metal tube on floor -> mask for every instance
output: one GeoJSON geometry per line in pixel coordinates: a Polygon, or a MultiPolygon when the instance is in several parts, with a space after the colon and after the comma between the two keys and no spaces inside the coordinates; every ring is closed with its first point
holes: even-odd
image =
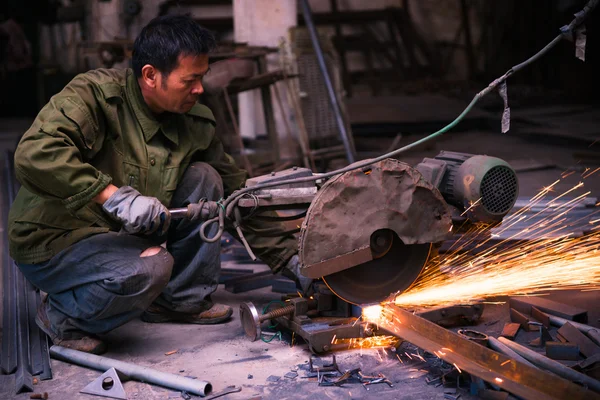
{"type": "Polygon", "coordinates": [[[501,336],[498,340],[502,343],[534,364],[555,374],[562,377],[581,384],[588,387],[593,390],[600,393],[600,381],[578,372],[562,364],[514,342],[502,337],[501,336]]]}
{"type": "Polygon", "coordinates": [[[354,150],[350,140],[342,114],[337,95],[333,86],[323,53],[319,40],[317,31],[312,18],[312,12],[308,0],[299,0],[301,6],[305,24],[308,30],[315,52],[320,70],[328,93],[328,97],[334,113],[336,122],[342,142],[343,142],[348,162],[352,164],[355,160],[354,150]]]}
{"type": "Polygon", "coordinates": [[[568,322],[575,327],[580,331],[586,334],[597,344],[600,345],[600,329],[592,326],[568,320],[563,318],[548,314],[549,319],[551,324],[556,326],[561,327],[568,322]]]}
{"type": "Polygon", "coordinates": [[[505,345],[497,339],[493,337],[488,337],[488,344],[490,348],[503,354],[517,361],[535,368],[538,368],[533,364],[531,363],[523,357],[505,345]]]}
{"type": "Polygon", "coordinates": [[[50,353],[53,358],[102,371],[114,368],[119,372],[126,375],[128,378],[169,388],[201,396],[207,396],[212,390],[212,385],[206,381],[192,379],[177,375],[158,371],[148,367],[144,367],[131,363],[91,354],[54,345],[50,349],[50,353]]]}

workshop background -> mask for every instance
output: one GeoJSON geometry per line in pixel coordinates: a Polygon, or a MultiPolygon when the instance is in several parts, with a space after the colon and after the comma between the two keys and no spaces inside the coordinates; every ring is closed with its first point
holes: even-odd
{"type": "MultiPolygon", "coordinates": [[[[587,2],[578,0],[525,1],[447,0],[308,0],[331,79],[323,79],[299,0],[3,0],[0,4],[0,165],[2,184],[0,234],[6,236],[6,216],[9,206],[6,185],[13,149],[42,106],[77,74],[96,68],[127,68],[134,39],[144,25],[159,14],[189,14],[216,34],[220,46],[211,59],[211,72],[206,78],[206,92],[200,100],[212,108],[218,122],[218,132],[229,154],[253,177],[299,165],[322,173],[405,146],[445,126],[462,112],[473,96],[495,79],[548,44],[587,2]],[[327,84],[332,86],[340,116],[332,106],[327,84]]],[[[590,175],[600,164],[600,10],[596,8],[585,23],[586,33],[559,43],[550,52],[507,80],[507,102],[495,91],[485,96],[453,130],[398,157],[411,166],[444,150],[499,157],[510,164],[519,177],[519,201],[526,202],[554,181],[553,192],[564,193],[584,178],[588,204],[598,206],[600,175],[590,175]],[[510,128],[502,134],[502,116],[507,104],[510,108],[510,128]]],[[[237,290],[233,285],[220,287],[214,299],[235,307],[234,319],[225,325],[199,327],[170,324],[159,329],[136,320],[109,334],[109,356],[168,372],[210,381],[217,392],[232,384],[244,388],[226,398],[395,398],[429,399],[485,396],[467,384],[449,394],[446,385],[430,384],[435,362],[391,356],[373,348],[340,352],[336,361],[347,369],[360,368],[366,373],[384,373],[394,385],[323,387],[298,375],[311,355],[305,344],[284,332],[282,340],[248,342],[237,315],[238,304],[250,301],[261,306],[282,297],[274,289],[277,283],[284,293],[290,282],[267,276],[264,283],[237,290]]],[[[93,399],[78,392],[100,373],[52,360],[53,379],[36,383],[35,392],[48,392],[49,398],[93,399]]],[[[547,298],[587,311],[587,324],[600,328],[599,291],[554,291],[547,298]]],[[[511,319],[507,297],[493,297],[473,329],[497,337],[511,319]]],[[[250,262],[239,245],[224,242],[223,282],[242,271],[267,273],[264,264],[250,262]]],[[[128,398],[179,398],[182,393],[130,380],[124,385],[128,398]]],[[[0,374],[0,398],[29,399],[30,393],[14,394],[14,377],[0,374]]],[[[9,295],[2,288],[6,273],[0,274],[0,297],[5,305],[9,295]]],[[[9,263],[5,244],[0,247],[3,272],[9,263]]],[[[0,307],[0,328],[6,329],[5,307],[0,307]]],[[[538,333],[520,332],[522,343],[526,343],[538,333]]],[[[596,359],[596,379],[600,360],[596,359]]]]}

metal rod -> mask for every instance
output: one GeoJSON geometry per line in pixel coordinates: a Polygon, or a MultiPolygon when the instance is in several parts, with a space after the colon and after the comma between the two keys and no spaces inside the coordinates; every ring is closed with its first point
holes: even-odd
{"type": "MultiPolygon", "coordinates": [[[[523,364],[466,339],[433,323],[391,304],[386,304],[383,308],[381,317],[377,320],[369,318],[369,322],[376,323],[380,330],[384,330],[409,342],[431,353],[465,371],[525,399],[570,399],[581,398],[589,399],[600,398],[597,394],[570,381],[536,368],[523,364]]],[[[597,387],[600,382],[596,381],[597,387]]]]}
{"type": "Polygon", "coordinates": [[[158,371],[148,367],[144,367],[134,364],[83,352],[54,345],[50,349],[50,353],[53,358],[102,371],[114,368],[119,372],[125,374],[128,378],[161,386],[201,396],[207,396],[212,390],[212,385],[206,381],[192,379],[177,375],[158,371]]]}
{"type": "Polygon", "coordinates": [[[497,339],[493,337],[488,337],[488,346],[494,350],[499,352],[517,361],[535,368],[537,368],[536,366],[528,361],[523,357],[502,343],[497,339]]]}
{"type": "Polygon", "coordinates": [[[586,334],[597,344],[600,345],[600,329],[584,324],[573,321],[568,320],[554,315],[547,314],[549,318],[551,324],[556,326],[561,327],[568,322],[582,332],[586,334]]]}
{"type": "Polygon", "coordinates": [[[309,32],[310,38],[313,45],[319,66],[328,94],[329,101],[333,110],[341,139],[344,145],[347,161],[354,164],[355,158],[354,150],[350,140],[342,114],[337,95],[333,86],[321,46],[319,40],[317,31],[313,21],[311,8],[307,0],[300,0],[303,15],[306,26],[309,32]]]}
{"type": "Polygon", "coordinates": [[[500,336],[498,340],[531,362],[559,376],[584,385],[599,393],[600,391],[600,381],[578,372],[558,362],[537,353],[536,352],[500,336]]]}
{"type": "Polygon", "coordinates": [[[187,207],[182,207],[184,208],[179,208],[169,209],[169,213],[171,214],[171,218],[174,219],[181,219],[186,218],[188,210],[187,207]]]}
{"type": "Polygon", "coordinates": [[[30,339],[28,321],[26,284],[26,280],[22,274],[17,273],[16,278],[16,286],[17,322],[18,343],[17,350],[17,369],[15,373],[15,378],[16,394],[33,391],[33,380],[29,358],[29,353],[30,339]]]}

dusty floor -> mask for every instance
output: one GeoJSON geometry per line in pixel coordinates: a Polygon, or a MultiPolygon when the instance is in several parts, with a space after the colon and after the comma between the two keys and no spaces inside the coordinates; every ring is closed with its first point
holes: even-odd
{"type": "MultiPolygon", "coordinates": [[[[149,324],[136,320],[114,331],[106,337],[110,347],[107,356],[168,372],[210,381],[216,393],[230,385],[241,386],[243,391],[224,397],[228,399],[250,399],[259,396],[265,399],[377,398],[382,399],[444,399],[444,388],[427,385],[425,379],[430,365],[421,362],[404,358],[402,365],[394,354],[372,349],[361,352],[357,350],[339,352],[337,356],[341,369],[361,368],[367,374],[382,372],[394,383],[393,389],[383,384],[372,386],[368,391],[359,384],[349,384],[342,387],[318,387],[316,382],[301,378],[310,353],[304,344],[290,345],[288,336],[281,342],[276,340],[270,343],[259,341],[251,342],[244,336],[237,313],[240,302],[251,301],[259,307],[280,296],[266,288],[233,295],[220,287],[213,300],[231,305],[235,311],[233,319],[226,324],[213,326],[195,326],[172,324],[149,324]],[[286,373],[297,369],[299,376],[294,379],[283,378],[286,373]],[[273,382],[266,380],[271,376],[280,376],[280,380],[273,382]],[[165,355],[175,350],[175,354],[165,355]]],[[[557,142],[521,135],[518,130],[510,134],[503,134],[487,129],[449,133],[431,145],[406,155],[402,160],[413,164],[425,157],[435,156],[441,149],[498,156],[514,164],[527,165],[531,162],[553,164],[549,168],[519,173],[520,196],[533,196],[544,186],[553,182],[570,167],[598,167],[598,145],[590,147],[572,143],[557,142]],[[582,151],[595,154],[595,161],[583,164],[575,154],[582,151]]],[[[48,392],[51,399],[92,399],[96,397],[80,394],[79,390],[101,374],[99,372],[52,360],[54,379],[38,383],[37,392],[48,392]]],[[[600,310],[600,292],[570,292],[552,293],[551,298],[588,309],[590,325],[599,326],[600,310]]],[[[483,317],[475,329],[497,336],[508,319],[507,304],[486,305],[483,317]]],[[[158,399],[181,398],[178,392],[142,383],[130,381],[124,384],[129,399],[158,399]]],[[[0,124],[0,149],[11,147],[23,121],[0,124]]],[[[13,396],[14,378],[0,376],[0,399],[29,399],[29,394],[13,396]]],[[[373,151],[387,147],[392,137],[382,138],[361,137],[358,142],[373,151]]],[[[600,175],[585,180],[586,188],[591,191],[590,196],[600,197],[600,175]]],[[[581,170],[560,182],[556,191],[566,190],[581,180],[581,170]]],[[[400,144],[411,142],[419,135],[406,135],[400,144]]],[[[528,342],[532,333],[522,332],[519,341],[528,342]]],[[[462,399],[471,398],[466,390],[461,390],[462,399]]]]}

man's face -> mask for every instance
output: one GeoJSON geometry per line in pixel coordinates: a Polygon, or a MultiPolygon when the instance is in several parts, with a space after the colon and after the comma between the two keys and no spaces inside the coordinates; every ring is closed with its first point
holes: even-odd
{"type": "Polygon", "coordinates": [[[179,114],[186,113],[190,110],[198,100],[198,96],[204,92],[202,82],[202,78],[209,72],[208,55],[206,54],[195,56],[180,56],[178,65],[167,77],[158,72],[154,95],[154,102],[157,107],[165,111],[179,114]]]}

